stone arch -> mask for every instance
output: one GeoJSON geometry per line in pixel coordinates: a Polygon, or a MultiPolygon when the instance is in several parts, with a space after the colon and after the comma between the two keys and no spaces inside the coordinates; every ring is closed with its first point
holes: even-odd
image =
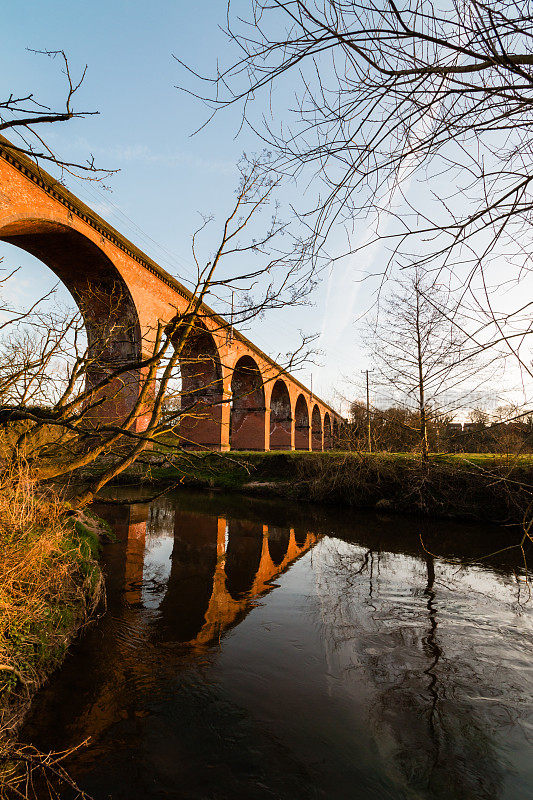
{"type": "Polygon", "coordinates": [[[332,433],[331,420],[329,412],[326,412],[324,416],[323,426],[324,432],[323,436],[324,442],[324,450],[330,450],[332,447],[332,433]]]}
{"type": "Polygon", "coordinates": [[[309,431],[310,427],[309,422],[309,414],[307,402],[302,394],[299,394],[296,402],[295,411],[295,449],[300,450],[309,450],[309,431]]]}
{"type": "Polygon", "coordinates": [[[286,384],[284,380],[278,379],[274,384],[271,395],[270,402],[270,450],[282,450],[291,449],[292,445],[292,437],[291,433],[292,423],[292,412],[289,392],[286,384]]]}
{"type": "MultiPolygon", "coordinates": [[[[87,379],[96,382],[112,369],[140,360],[142,349],[140,324],[136,307],[128,287],[120,272],[110,259],[93,241],[69,226],[51,220],[23,218],[4,224],[0,229],[0,240],[21,248],[48,266],[67,288],[80,310],[85,324],[89,349],[94,365],[87,379]]],[[[107,386],[101,394],[108,399],[99,405],[95,417],[105,420],[120,421],[131,409],[139,394],[141,374],[137,369],[122,374],[119,383],[107,386]]],[[[143,427],[140,415],[136,427],[143,427]]]]}
{"type": "Polygon", "coordinates": [[[251,589],[260,566],[263,544],[263,524],[245,520],[231,520],[228,522],[229,536],[226,551],[225,571],[226,575],[226,588],[233,599],[237,600],[248,593],[251,589]]]}
{"type": "Polygon", "coordinates": [[[290,529],[282,527],[273,526],[269,524],[268,529],[268,548],[271,559],[275,566],[279,566],[285,557],[290,543],[290,529]]]}
{"type": "Polygon", "coordinates": [[[221,424],[223,393],[222,370],[218,348],[212,335],[201,321],[196,320],[187,336],[179,358],[181,377],[181,409],[182,413],[179,430],[182,445],[191,448],[199,446],[211,448],[219,448],[221,441],[221,424]]]}
{"type": "Polygon", "coordinates": [[[323,449],[322,434],[322,421],[319,406],[315,404],[312,411],[311,430],[311,449],[314,451],[320,451],[323,449]]]}
{"type": "Polygon", "coordinates": [[[232,398],[230,424],[230,448],[235,449],[264,450],[266,446],[265,405],[265,396],[261,372],[255,360],[250,356],[244,355],[237,361],[233,370],[231,385],[232,398]]]}

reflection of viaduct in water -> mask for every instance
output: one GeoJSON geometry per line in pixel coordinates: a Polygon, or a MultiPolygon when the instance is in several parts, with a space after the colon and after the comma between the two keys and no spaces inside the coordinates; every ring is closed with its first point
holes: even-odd
{"type": "MultiPolygon", "coordinates": [[[[304,530],[266,525],[253,521],[200,514],[174,509],[170,504],[151,509],[145,504],[117,507],[118,516],[111,520],[119,537],[125,542],[126,551],[121,574],[127,602],[132,605],[144,605],[143,586],[152,592],[158,612],[154,626],[160,639],[200,646],[216,641],[227,630],[239,622],[253,606],[254,600],[272,589],[272,582],[315,544],[320,536],[304,530]],[[154,576],[148,575],[146,561],[150,551],[150,544],[169,539],[172,530],[173,541],[168,578],[158,583],[157,568],[154,576]],[[151,581],[156,588],[150,589],[151,581]]],[[[164,563],[169,556],[165,550],[164,563]]],[[[164,571],[165,563],[158,564],[164,571]]]]}

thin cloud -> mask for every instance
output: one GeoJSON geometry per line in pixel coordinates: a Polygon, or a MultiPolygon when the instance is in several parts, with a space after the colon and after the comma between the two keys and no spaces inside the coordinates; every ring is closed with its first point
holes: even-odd
{"type": "Polygon", "coordinates": [[[100,158],[104,158],[114,163],[139,163],[164,164],[176,166],[185,166],[205,172],[228,175],[235,170],[235,163],[230,160],[205,158],[185,151],[179,150],[168,154],[152,151],[147,145],[138,143],[126,144],[115,144],[104,147],[92,147],[87,140],[79,138],[75,145],[85,152],[90,151],[100,158]]]}

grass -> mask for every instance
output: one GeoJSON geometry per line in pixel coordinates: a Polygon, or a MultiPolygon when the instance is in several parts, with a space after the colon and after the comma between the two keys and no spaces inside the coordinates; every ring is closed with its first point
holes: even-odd
{"type": "Polygon", "coordinates": [[[37,492],[31,480],[22,474],[15,479],[5,480],[0,488],[0,796],[24,797],[28,782],[28,769],[47,769],[60,770],[58,760],[38,753],[35,749],[21,747],[14,741],[14,735],[33,694],[62,661],[72,638],[93,613],[103,594],[103,579],[97,559],[99,548],[99,525],[96,517],[75,515],[53,492],[37,492]]]}
{"type": "Polygon", "coordinates": [[[80,534],[75,521],[67,516],[65,506],[52,497],[37,497],[32,487],[25,482],[0,493],[0,714],[2,701],[14,691],[39,686],[44,678],[62,659],[72,630],[85,618],[98,598],[101,587],[101,573],[96,559],[97,543],[92,535],[80,534]]]}
{"type": "Polygon", "coordinates": [[[173,455],[156,451],[137,464],[133,470],[121,477],[121,481],[136,484],[180,483],[187,486],[216,488],[229,491],[278,496],[305,502],[310,501],[363,508],[387,509],[405,514],[421,514],[429,516],[484,520],[499,523],[526,524],[533,501],[533,456],[529,454],[521,456],[502,454],[433,454],[427,463],[414,453],[383,453],[280,451],[195,452],[173,455]],[[169,460],[161,462],[162,454],[169,460]]]}
{"type": "MultiPolygon", "coordinates": [[[[181,473],[187,483],[196,482],[209,484],[214,482],[221,487],[236,488],[252,481],[262,481],[278,482],[294,479],[296,472],[302,468],[332,465],[347,465],[364,462],[387,464],[422,463],[419,454],[410,452],[392,453],[388,452],[368,453],[340,451],[285,451],[234,451],[223,453],[203,452],[197,451],[192,455],[182,454],[172,457],[174,467],[152,465],[146,473],[151,479],[181,473]]],[[[460,468],[471,465],[486,468],[533,468],[533,454],[515,454],[465,453],[449,454],[430,454],[429,464],[453,464],[460,468]]],[[[144,466],[137,470],[143,472],[144,466]]]]}

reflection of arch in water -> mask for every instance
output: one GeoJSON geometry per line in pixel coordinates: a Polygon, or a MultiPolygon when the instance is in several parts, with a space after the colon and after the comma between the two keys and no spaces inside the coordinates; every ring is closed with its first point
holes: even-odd
{"type": "MultiPolygon", "coordinates": [[[[198,444],[209,447],[216,447],[220,446],[223,388],[221,363],[215,340],[201,321],[196,320],[188,334],[179,358],[181,378],[181,409],[185,412],[180,422],[179,431],[184,446],[194,447],[198,444]]],[[[175,336],[180,337],[180,326],[175,336]]]]}
{"type": "Polygon", "coordinates": [[[227,590],[233,599],[238,599],[251,590],[256,575],[260,565],[263,545],[263,525],[245,520],[231,520],[228,524],[229,535],[225,562],[226,584],[227,590]]]}
{"type": "Polygon", "coordinates": [[[320,410],[317,404],[315,404],[312,411],[311,432],[312,451],[320,451],[323,449],[322,440],[322,423],[320,410]]]}
{"type": "MultiPolygon", "coordinates": [[[[298,546],[293,528],[287,531],[289,542],[284,558],[278,566],[274,564],[271,557],[268,542],[270,531],[268,526],[248,523],[247,535],[252,535],[252,529],[255,530],[256,545],[254,551],[256,556],[260,545],[261,549],[259,565],[248,593],[235,599],[229,592],[226,578],[225,559],[219,558],[213,582],[213,593],[205,617],[206,621],[202,629],[192,644],[203,646],[220,637],[224,631],[238,623],[253,606],[253,599],[272,591],[274,579],[288,569],[296,560],[307,552],[319,538],[311,533],[306,533],[303,545],[298,546]]],[[[229,526],[230,533],[227,550],[229,554],[232,531],[243,530],[236,528],[233,521],[229,526]]]]}
{"type": "Polygon", "coordinates": [[[306,530],[298,528],[294,529],[294,539],[297,547],[300,548],[304,547],[308,534],[306,530]]]}
{"type": "Polygon", "coordinates": [[[309,531],[305,533],[304,541],[300,546],[297,542],[294,529],[281,528],[263,525],[263,545],[260,564],[250,594],[255,597],[271,590],[273,580],[282,574],[301,556],[314,546],[319,537],[309,531]],[[272,530],[274,534],[274,548],[284,540],[289,540],[283,558],[279,564],[275,564],[271,555],[269,540],[272,530]]]}
{"type": "Polygon", "coordinates": [[[104,554],[107,563],[106,590],[108,596],[124,594],[124,598],[131,606],[141,603],[143,578],[147,522],[149,514],[149,505],[144,503],[128,504],[101,504],[95,503],[93,507],[95,512],[110,524],[118,541],[116,545],[104,554]]]}
{"type": "Polygon", "coordinates": [[[297,399],[295,409],[295,449],[300,450],[309,450],[309,435],[310,431],[308,406],[304,396],[300,394],[297,399]]]}
{"type": "MultiPolygon", "coordinates": [[[[6,222],[0,230],[0,239],[24,250],[36,257],[53,271],[67,288],[81,311],[85,324],[90,356],[94,364],[88,376],[89,383],[101,380],[108,371],[137,360],[141,357],[141,337],[138,313],[127,284],[109,257],[92,241],[71,227],[51,220],[24,218],[6,222]]],[[[140,382],[139,371],[134,370],[122,374],[120,380],[106,387],[100,394],[108,399],[99,405],[93,415],[99,419],[115,421],[125,416],[138,397],[140,382]]]]}
{"type": "Polygon", "coordinates": [[[270,450],[278,450],[291,449],[292,434],[291,433],[292,421],[291,404],[289,392],[286,383],[282,379],[278,379],[275,383],[272,390],[270,401],[270,450]]]}
{"type": "MultiPolygon", "coordinates": [[[[135,605],[140,603],[159,612],[154,625],[155,635],[163,640],[202,645],[211,642],[240,621],[253,606],[253,599],[272,591],[274,581],[315,544],[318,538],[315,534],[301,530],[266,525],[249,520],[231,520],[228,524],[225,518],[173,509],[174,526],[173,538],[163,535],[164,543],[172,543],[172,553],[164,548],[160,553],[170,565],[170,571],[145,569],[145,536],[149,506],[143,503],[131,506],[103,506],[102,510],[124,542],[124,547],[113,551],[121,561],[120,568],[111,571],[119,579],[114,591],[124,592],[127,602],[135,605]]],[[[151,518],[151,541],[157,541],[157,521],[159,517],[165,529],[171,516],[152,513],[151,518]]],[[[151,562],[157,567],[157,558],[151,562]]]]}
{"type": "MultiPolygon", "coordinates": [[[[153,626],[156,637],[164,640],[202,646],[210,643],[236,624],[253,608],[254,599],[272,591],[274,579],[283,573],[315,544],[318,537],[311,533],[296,533],[294,529],[271,527],[248,520],[233,520],[227,523],[225,518],[176,510],[174,516],[174,534],[170,574],[162,576],[167,589],[159,605],[153,603],[165,587],[155,585],[152,590],[146,576],[142,600],[159,612],[153,626]],[[277,565],[270,554],[272,548],[276,558],[283,557],[277,565]]],[[[148,506],[140,505],[127,510],[128,519],[124,518],[124,533],[130,533],[121,556],[125,559],[126,598],[132,603],[141,602],[144,544],[148,506]]]]}
{"type": "Polygon", "coordinates": [[[186,642],[194,639],[202,628],[213,590],[213,577],[217,563],[219,539],[219,521],[217,517],[210,517],[192,513],[180,512],[175,515],[174,544],[172,555],[172,564],[166,593],[159,607],[159,619],[158,623],[159,635],[165,640],[186,642]]]}
{"type": "Polygon", "coordinates": [[[264,450],[266,446],[266,430],[265,421],[266,417],[265,396],[261,372],[255,360],[250,356],[242,356],[235,365],[231,383],[232,402],[231,407],[230,432],[230,445],[232,449],[264,450]]]}
{"type": "Polygon", "coordinates": [[[273,563],[277,568],[283,561],[288,551],[290,539],[290,530],[287,528],[278,527],[270,525],[268,527],[268,547],[270,556],[273,563]]]}

